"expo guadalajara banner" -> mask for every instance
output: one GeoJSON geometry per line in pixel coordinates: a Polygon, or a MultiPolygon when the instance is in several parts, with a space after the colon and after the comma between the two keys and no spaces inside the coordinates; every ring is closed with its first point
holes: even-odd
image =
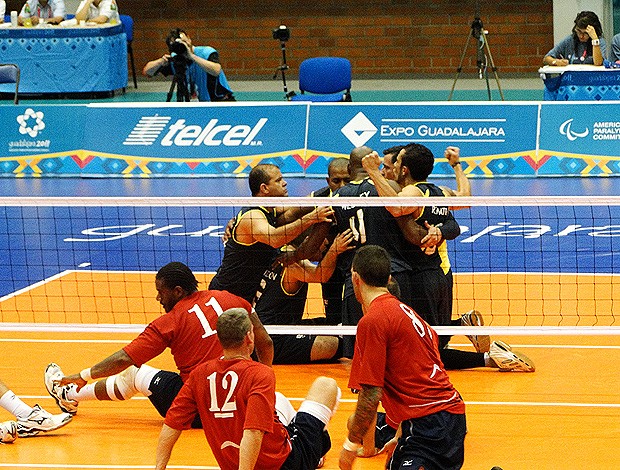
{"type": "Polygon", "coordinates": [[[275,163],[288,175],[324,175],[330,158],[346,156],[353,147],[366,145],[380,152],[391,146],[419,142],[429,147],[438,159],[434,175],[452,175],[452,170],[442,158],[445,147],[452,145],[460,147],[465,171],[471,176],[508,176],[620,174],[620,123],[617,119],[620,104],[600,103],[577,104],[559,103],[464,103],[361,104],[357,103],[319,104],[295,103],[214,104],[160,103],[17,106],[0,108],[0,124],[4,138],[0,145],[0,176],[115,176],[210,176],[244,174],[259,162],[275,163]]]}

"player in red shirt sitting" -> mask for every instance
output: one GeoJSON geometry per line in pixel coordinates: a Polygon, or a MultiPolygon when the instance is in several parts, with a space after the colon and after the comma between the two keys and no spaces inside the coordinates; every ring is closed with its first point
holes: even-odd
{"type": "Polygon", "coordinates": [[[327,377],[319,377],[314,382],[292,421],[286,425],[279,420],[276,411],[275,375],[271,368],[251,360],[251,355],[254,348],[254,328],[242,309],[234,308],[223,313],[217,320],[217,334],[224,351],[223,356],[200,365],[190,375],[168,412],[158,441],[156,470],[166,469],[173,448],[182,431],[189,428],[197,411],[204,426],[205,436],[218,463],[222,470],[280,469],[295,470],[314,470],[330,447],[329,436],[326,431],[326,427],[338,402],[339,390],[335,380],[327,377]]]}
{"type": "Polygon", "coordinates": [[[464,457],[464,440],[466,432],[465,405],[460,395],[450,382],[439,354],[437,333],[409,307],[388,292],[387,286],[390,279],[390,257],[386,250],[378,246],[368,245],[358,249],[352,263],[352,281],[356,298],[362,306],[363,316],[357,327],[356,344],[348,387],[359,390],[358,402],[340,457],[340,469],[351,470],[362,441],[375,418],[379,401],[384,406],[387,423],[398,429],[389,451],[391,462],[389,468],[400,468],[406,460],[408,468],[440,468],[444,470],[454,470],[462,468],[464,457]]]}
{"type": "MultiPolygon", "coordinates": [[[[179,262],[171,262],[158,271],[155,281],[157,296],[166,313],[150,323],[141,334],[125,347],[93,366],[79,373],[63,377],[63,373],[59,366],[53,363],[49,364],[45,373],[45,383],[48,391],[63,411],[75,414],[79,402],[85,400],[125,400],[140,392],[148,397],[163,418],[173,400],[192,370],[205,361],[221,356],[222,348],[216,336],[215,327],[218,316],[229,308],[241,307],[254,326],[257,340],[257,355],[260,361],[270,366],[273,359],[273,343],[248,301],[225,291],[210,290],[198,291],[198,282],[189,267],[179,262]],[[145,364],[162,353],[166,348],[170,348],[179,373],[159,370],[145,364]],[[106,378],[95,383],[87,384],[91,379],[106,378]]],[[[197,428],[201,427],[198,420],[193,424],[197,428]]]]}

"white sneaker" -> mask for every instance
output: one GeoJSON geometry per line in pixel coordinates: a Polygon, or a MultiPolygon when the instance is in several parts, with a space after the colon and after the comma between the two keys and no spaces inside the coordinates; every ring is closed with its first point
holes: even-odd
{"type": "Polygon", "coordinates": [[[42,409],[37,403],[27,418],[17,418],[17,432],[18,436],[23,437],[35,436],[41,432],[53,431],[62,427],[69,423],[72,419],[72,415],[68,413],[54,415],[42,409]]]}
{"type": "MultiPolygon", "coordinates": [[[[472,310],[460,316],[461,326],[484,326],[484,321],[480,312],[476,310],[472,310]]],[[[472,343],[477,352],[489,352],[491,343],[489,335],[467,335],[467,337],[472,343]]]]}
{"type": "Polygon", "coordinates": [[[10,443],[16,440],[17,436],[17,423],[14,421],[8,421],[0,423],[0,443],[10,443]]]}
{"type": "Polygon", "coordinates": [[[63,412],[72,414],[73,415],[77,413],[78,401],[68,399],[68,391],[77,386],[73,384],[61,386],[54,382],[63,378],[64,374],[59,366],[54,363],[50,363],[46,368],[44,376],[44,380],[47,391],[55,400],[58,406],[63,412]]]}
{"type": "Polygon", "coordinates": [[[500,371],[516,371],[533,372],[535,371],[535,367],[533,363],[528,357],[521,353],[513,350],[509,345],[501,341],[494,341],[490,347],[489,356],[496,364],[500,371]]]}

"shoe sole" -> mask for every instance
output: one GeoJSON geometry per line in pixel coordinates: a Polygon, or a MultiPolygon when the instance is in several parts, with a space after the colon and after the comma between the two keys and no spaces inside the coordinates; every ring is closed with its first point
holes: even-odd
{"type": "MultiPolygon", "coordinates": [[[[55,396],[48,387],[46,382],[45,384],[48,392],[48,393],[55,401],[60,410],[66,413],[73,415],[77,414],[77,410],[68,409],[68,408],[63,405],[61,400],[55,396]]],[[[44,379],[47,375],[48,369],[51,367],[58,367],[55,363],[51,363],[46,367],[44,377],[44,379]]],[[[53,384],[52,387],[53,389],[53,384]]]]}
{"type": "Polygon", "coordinates": [[[509,372],[514,371],[531,372],[535,372],[535,367],[532,361],[524,354],[517,351],[512,350],[510,346],[505,343],[501,341],[494,341],[498,346],[506,351],[511,353],[514,357],[514,359],[518,364],[517,366],[509,368],[499,368],[499,372],[509,372]]]}
{"type": "MultiPolygon", "coordinates": [[[[489,352],[491,343],[490,336],[488,335],[467,335],[467,337],[472,343],[477,352],[480,353],[489,352]]],[[[471,310],[464,315],[461,320],[464,326],[484,326],[483,316],[476,310],[471,310]],[[463,321],[463,317],[467,318],[468,320],[463,321]],[[470,318],[474,321],[469,321],[470,318]]]]}

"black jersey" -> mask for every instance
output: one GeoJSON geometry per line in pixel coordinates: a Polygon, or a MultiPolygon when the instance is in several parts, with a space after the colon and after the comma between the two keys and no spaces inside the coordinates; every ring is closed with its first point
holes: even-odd
{"type": "Polygon", "coordinates": [[[232,234],[226,243],[222,262],[208,288],[218,290],[225,290],[245,299],[252,303],[260,283],[262,275],[271,264],[279,250],[269,245],[256,241],[250,244],[241,243],[236,238],[236,229],[242,218],[252,211],[261,211],[265,216],[269,224],[276,228],[276,218],[275,209],[270,210],[263,207],[247,207],[241,209],[237,215],[232,230],[232,234]]]}
{"type": "Polygon", "coordinates": [[[302,319],[306,302],[308,290],[308,284],[304,283],[295,293],[290,293],[286,291],[283,285],[283,277],[286,271],[285,267],[279,265],[276,267],[266,269],[260,282],[260,286],[256,296],[256,300],[255,309],[262,323],[266,325],[280,325],[299,324],[302,319]]]}
{"type": "MultiPolygon", "coordinates": [[[[373,206],[364,207],[352,206],[333,206],[339,233],[349,229],[355,234],[356,248],[367,244],[378,245],[384,247],[390,255],[392,272],[399,272],[411,270],[411,267],[407,260],[407,243],[395,219],[385,207],[373,206]]],[[[368,177],[360,181],[350,182],[333,193],[335,197],[377,197],[378,194],[373,182],[368,177]]],[[[351,294],[350,271],[355,250],[350,250],[338,255],[338,267],[347,281],[345,285],[345,296],[351,294]]]]}
{"type": "MultiPolygon", "coordinates": [[[[447,253],[446,243],[445,242],[438,246],[436,250],[423,250],[416,245],[409,245],[409,248],[407,257],[414,271],[416,271],[441,267],[445,275],[450,269],[450,264],[447,253]]],[[[447,204],[443,205],[425,205],[420,215],[415,221],[424,228],[426,222],[431,225],[443,225],[448,220],[453,218],[452,214],[447,204]]],[[[419,182],[414,184],[421,192],[423,196],[432,198],[439,197],[445,197],[443,190],[434,184],[427,182],[419,182]]],[[[445,203],[445,199],[440,202],[445,203]]]]}

